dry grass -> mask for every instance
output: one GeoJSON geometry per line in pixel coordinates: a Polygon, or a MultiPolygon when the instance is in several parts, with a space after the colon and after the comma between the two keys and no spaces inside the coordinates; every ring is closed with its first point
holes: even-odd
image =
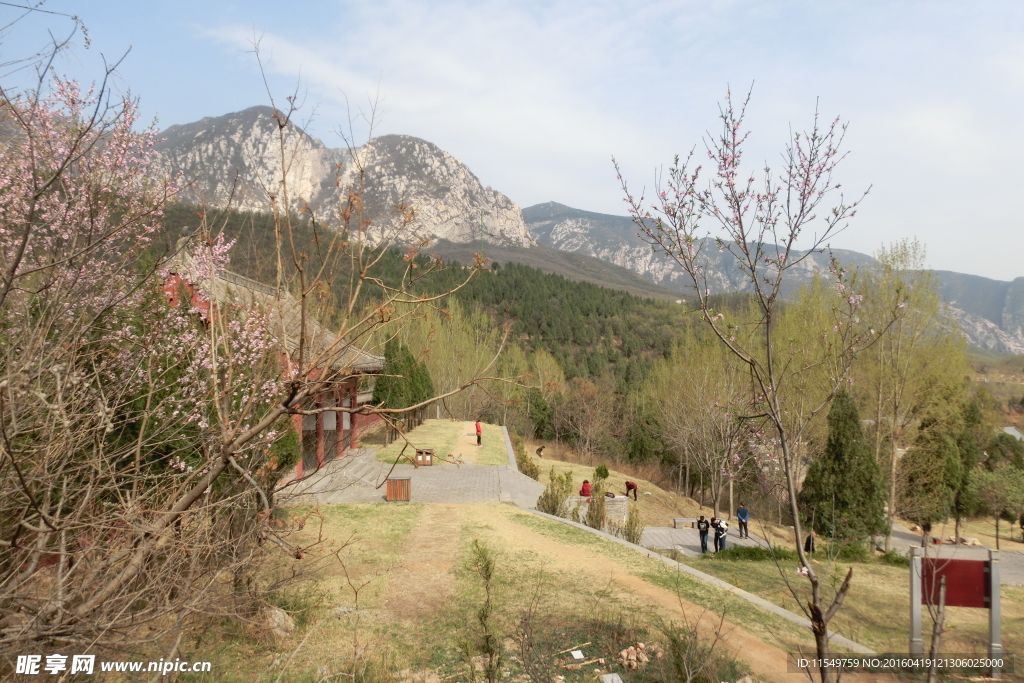
{"type": "MultiPolygon", "coordinates": [[[[427,419],[419,426],[405,434],[416,448],[434,448],[435,465],[444,465],[446,458],[467,464],[490,465],[499,466],[508,464],[508,455],[501,427],[497,425],[483,424],[482,447],[476,447],[474,422],[470,421],[461,421],[446,419],[427,419]]],[[[399,440],[385,447],[377,447],[376,460],[383,462],[393,462],[401,451],[406,442],[399,440]]],[[[405,452],[410,456],[414,455],[413,447],[408,447],[405,452]]],[[[366,445],[374,445],[368,440],[366,445]]]]}
{"type": "MultiPolygon", "coordinates": [[[[226,632],[222,624],[187,654],[213,661],[218,680],[271,682],[283,671],[282,681],[315,681],[352,669],[353,653],[378,674],[360,678],[365,681],[387,681],[381,661],[397,680],[412,681],[412,672],[425,671],[462,683],[464,669],[456,649],[459,640],[470,636],[480,596],[479,579],[465,568],[471,542],[477,538],[495,553],[498,566],[496,608],[503,633],[511,633],[531,597],[539,596],[547,645],[560,649],[593,639],[588,655],[606,656],[629,644],[624,637],[656,639],[653,626],[658,618],[679,620],[684,613],[693,620],[706,609],[729,609],[728,644],[723,653],[736,653],[754,669],[784,665],[783,649],[811,643],[805,632],[726,593],[671,570],[663,563],[582,531],[500,504],[456,505],[374,504],[322,506],[324,543],[307,550],[306,560],[281,560],[281,571],[320,560],[314,581],[275,602],[303,617],[298,632],[280,641],[253,636],[252,632],[226,632]],[[354,596],[345,574],[346,569],[356,585],[368,582],[360,594],[358,618],[348,613],[336,616],[336,608],[353,608],[354,596]],[[345,566],[330,556],[354,536],[357,540],[341,553],[345,566]]],[[[301,532],[306,544],[314,543],[320,532],[314,514],[301,532]]],[[[591,683],[591,670],[569,674],[566,683],[591,683]]],[[[293,521],[304,511],[292,509],[293,521]]]]}
{"type": "MultiPolygon", "coordinates": [[[[961,527],[961,536],[968,538],[976,538],[986,547],[996,549],[995,524],[995,519],[991,517],[963,520],[961,527]]],[[[1021,540],[1021,529],[1017,523],[1012,524],[1000,519],[999,530],[999,545],[1001,550],[1009,550],[1024,551],[1024,544],[1021,540]]],[[[949,519],[946,523],[933,527],[932,535],[945,541],[955,535],[955,522],[949,519]]],[[[905,526],[912,529],[912,522],[902,521],[905,526]]]]}

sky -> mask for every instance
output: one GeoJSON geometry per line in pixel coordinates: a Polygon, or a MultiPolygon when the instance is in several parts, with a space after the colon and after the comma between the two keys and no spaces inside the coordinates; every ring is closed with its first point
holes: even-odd
{"type": "MultiPolygon", "coordinates": [[[[917,238],[927,246],[928,266],[1006,280],[1024,276],[1024,215],[1020,210],[1024,173],[1024,3],[1018,1],[735,0],[596,2],[550,0],[414,1],[343,1],[49,0],[42,8],[80,16],[91,44],[78,39],[56,68],[81,82],[97,79],[105,62],[121,59],[115,86],[139,98],[143,117],[162,128],[268,103],[268,89],[278,103],[298,92],[308,131],[330,146],[342,146],[341,129],[364,141],[367,135],[401,133],[429,140],[467,164],[480,180],[524,207],[551,200],[586,210],[622,215],[627,212],[611,161],[615,156],[632,188],[652,187],[656,171],[695,148],[701,152],[727,90],[752,95],[747,120],[751,135],[747,155],[753,170],[778,164],[790,133],[810,127],[816,107],[827,121],[838,115],[849,124],[838,178],[851,196],[871,188],[849,228],[831,240],[831,246],[870,253],[899,239],[917,238]],[[372,131],[365,120],[375,111],[372,131]]],[[[0,35],[0,64],[29,54],[72,26],[60,15],[34,13],[0,35]]],[[[4,25],[20,13],[5,0],[0,12],[4,25]]],[[[23,72],[4,75],[5,86],[26,79],[23,72]]]]}

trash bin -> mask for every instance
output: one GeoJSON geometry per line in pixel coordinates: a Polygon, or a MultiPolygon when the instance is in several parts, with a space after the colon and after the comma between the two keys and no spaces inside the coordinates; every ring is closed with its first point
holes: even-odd
{"type": "Polygon", "coordinates": [[[432,449],[416,449],[415,462],[417,466],[431,466],[433,458],[434,450],[432,449]]]}
{"type": "Polygon", "coordinates": [[[406,502],[410,501],[411,491],[411,477],[388,477],[386,484],[386,501],[391,502],[406,502]]]}

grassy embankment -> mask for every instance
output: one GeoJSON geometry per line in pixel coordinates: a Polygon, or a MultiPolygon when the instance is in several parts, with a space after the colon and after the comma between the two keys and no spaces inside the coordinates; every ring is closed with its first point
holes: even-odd
{"type": "MultiPolygon", "coordinates": [[[[560,669],[568,683],[592,682],[595,668],[608,672],[616,652],[635,641],[666,643],[660,624],[700,618],[703,611],[727,613],[726,637],[719,650],[747,662],[714,680],[736,680],[746,667],[770,680],[785,667],[784,651],[812,646],[808,634],[793,625],[647,557],[583,531],[501,504],[455,505],[372,505],[322,506],[323,528],[312,517],[298,535],[310,544],[322,535],[323,543],[310,549],[303,564],[321,562],[309,583],[282,591],[272,601],[293,614],[300,628],[283,641],[262,636],[252,627],[215,628],[194,650],[212,661],[221,681],[319,681],[330,675],[353,673],[362,680],[436,681],[432,676],[457,681],[469,681],[459,647],[475,639],[482,594],[480,578],[467,568],[473,540],[480,540],[496,555],[495,599],[496,631],[510,656],[505,665],[510,680],[522,680],[522,659],[514,639],[518,624],[531,603],[538,607],[534,622],[536,645],[549,658],[555,652],[590,641],[584,650],[588,657],[605,657],[608,664],[574,672],[560,669]],[[353,586],[366,584],[359,594],[359,612],[337,613],[338,608],[355,608],[353,586]],[[355,533],[355,541],[340,554],[344,564],[331,556],[355,533]],[[352,653],[361,653],[355,668],[352,653]]],[[[704,614],[701,629],[704,639],[713,639],[711,614],[704,614]]],[[[308,509],[292,508],[291,520],[299,519],[308,509]]],[[[299,562],[281,560],[282,574],[299,562]]],[[[627,683],[638,679],[617,667],[627,683]]]]}
{"type": "MultiPolygon", "coordinates": [[[[909,630],[909,570],[904,567],[891,566],[872,556],[865,562],[839,562],[831,564],[823,558],[815,563],[826,578],[827,589],[834,591],[851,566],[854,570],[852,587],[842,609],[833,622],[833,630],[876,651],[900,652],[906,649],[909,630]]],[[[676,556],[679,560],[799,614],[800,606],[792,596],[778,567],[771,561],[734,561],[716,560],[711,557],[695,559],[676,556]]],[[[610,469],[610,491],[623,492],[626,479],[637,481],[641,491],[641,513],[645,526],[671,526],[672,517],[710,516],[710,509],[700,507],[695,501],[664,490],[646,481],[610,469]]],[[[950,607],[943,647],[944,652],[985,653],[988,624],[986,610],[950,607]]],[[[1003,586],[1003,628],[1004,651],[1024,651],[1024,587],[1003,586]]],[[[593,467],[555,460],[541,459],[542,483],[547,483],[550,469],[553,464],[557,475],[571,469],[575,483],[593,476],[593,467]]],[[[790,529],[776,525],[752,523],[752,531],[787,549],[794,548],[790,529]]],[[[994,547],[992,520],[969,520],[964,527],[964,536],[977,536],[986,545],[994,547]]],[[[782,561],[780,566],[791,584],[799,589],[804,603],[809,596],[806,579],[796,574],[797,561],[782,561]]],[[[1008,541],[1002,536],[1002,549],[1023,548],[1024,544],[1008,541]]],[[[950,524],[944,536],[954,534],[950,524]]],[[[930,632],[931,625],[926,618],[925,631],[930,632]]]]}

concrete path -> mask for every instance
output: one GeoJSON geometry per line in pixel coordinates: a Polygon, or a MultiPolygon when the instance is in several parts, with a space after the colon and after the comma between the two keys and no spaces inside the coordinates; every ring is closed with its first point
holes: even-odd
{"type": "Polygon", "coordinates": [[[385,498],[387,477],[410,477],[411,502],[446,503],[510,502],[525,508],[534,508],[544,486],[507,465],[497,466],[476,465],[417,467],[407,464],[396,465],[392,471],[390,464],[375,462],[373,449],[359,449],[343,457],[332,461],[315,473],[288,486],[278,494],[280,500],[287,504],[360,503],[382,502],[385,498]]]}
{"type": "MultiPolygon", "coordinates": [[[[655,549],[673,549],[689,557],[698,557],[701,553],[700,539],[698,531],[694,528],[648,527],[644,530],[642,541],[644,547],[655,549]]],[[[754,546],[768,547],[767,543],[762,539],[752,535],[749,539],[745,538],[739,538],[735,529],[730,527],[726,548],[737,545],[749,547],[754,546]]],[[[708,544],[709,552],[713,552],[713,534],[709,534],[708,544]]]]}
{"type": "MultiPolygon", "coordinates": [[[[729,592],[765,610],[778,615],[799,626],[810,629],[812,624],[804,617],[730,584],[695,568],[654,552],[646,547],[641,547],[602,531],[594,529],[582,524],[534,510],[528,510],[534,514],[564,524],[569,525],[627,547],[651,558],[657,559],[678,570],[716,587],[729,592]]],[[[868,648],[829,630],[829,641],[857,653],[870,655],[877,654],[868,648]]],[[[685,531],[676,529],[668,529],[672,531],[685,531]]],[[[691,530],[696,536],[696,530],[691,530]]]]}

